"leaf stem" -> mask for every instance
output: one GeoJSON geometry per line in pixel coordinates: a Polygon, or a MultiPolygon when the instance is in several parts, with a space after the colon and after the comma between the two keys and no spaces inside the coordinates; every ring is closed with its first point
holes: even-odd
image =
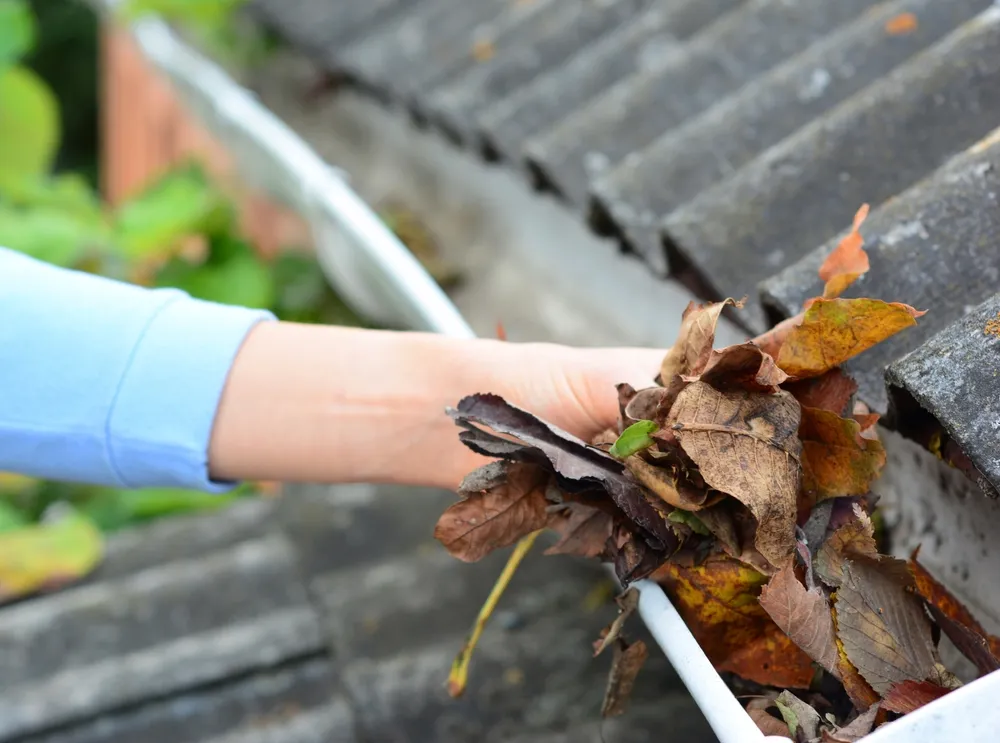
{"type": "Polygon", "coordinates": [[[461,696],[464,692],[467,684],[469,663],[473,652],[478,643],[486,624],[499,602],[500,598],[510,582],[519,565],[530,550],[542,530],[538,530],[522,538],[517,544],[479,612],[469,636],[453,662],[448,681],[448,692],[453,698],[461,696]]]}

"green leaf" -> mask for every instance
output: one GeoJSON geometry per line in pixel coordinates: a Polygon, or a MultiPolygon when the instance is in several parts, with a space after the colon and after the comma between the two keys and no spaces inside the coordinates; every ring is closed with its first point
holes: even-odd
{"type": "Polygon", "coordinates": [[[0,501],[0,534],[15,530],[28,525],[30,523],[27,517],[18,509],[4,501],[0,501]]]}
{"type": "Polygon", "coordinates": [[[214,494],[175,488],[148,488],[133,490],[102,488],[85,499],[79,505],[80,510],[93,520],[103,531],[112,532],[128,526],[172,515],[215,510],[226,506],[246,494],[247,487],[239,487],[228,493],[214,494]]]}
{"type": "Polygon", "coordinates": [[[110,235],[104,225],[85,218],[81,218],[69,211],[52,207],[29,209],[14,208],[0,203],[0,244],[53,264],[66,267],[74,267],[90,249],[98,249],[106,245],[110,235]]]}
{"type": "Polygon", "coordinates": [[[149,14],[155,14],[174,21],[198,23],[218,23],[226,20],[245,0],[126,0],[121,7],[122,15],[128,19],[133,19],[149,14]]]}
{"type": "Polygon", "coordinates": [[[688,511],[681,509],[676,509],[669,513],[667,517],[670,521],[686,525],[696,533],[707,536],[711,533],[705,524],[694,514],[688,511]]]}
{"type": "Polygon", "coordinates": [[[23,0],[0,0],[0,70],[16,62],[34,47],[36,35],[35,21],[27,2],[23,0]]]}
{"type": "Polygon", "coordinates": [[[98,196],[83,177],[75,173],[64,173],[52,176],[23,176],[0,182],[0,194],[13,205],[27,207],[53,207],[70,212],[75,216],[89,221],[95,224],[103,224],[105,220],[98,196]]]}
{"type": "Polygon", "coordinates": [[[6,181],[16,177],[38,175],[48,172],[59,144],[60,130],[58,104],[53,94],[41,78],[27,68],[16,66],[0,71],[0,179],[6,181]]]}
{"type": "Polygon", "coordinates": [[[656,422],[648,420],[640,420],[626,428],[608,452],[613,456],[619,459],[623,459],[650,447],[656,442],[650,436],[660,428],[656,422]]]}
{"type": "Polygon", "coordinates": [[[222,303],[261,309],[269,309],[275,303],[276,289],[272,275],[262,260],[251,254],[236,256],[219,265],[209,263],[199,266],[189,264],[179,259],[173,259],[157,276],[156,285],[162,287],[169,286],[179,288],[200,299],[222,303]]]}
{"type": "Polygon", "coordinates": [[[189,167],[172,171],[122,206],[117,213],[114,227],[117,240],[128,258],[168,257],[183,238],[194,235],[209,235],[227,232],[232,225],[233,211],[228,201],[220,191],[209,184],[199,168],[189,167]]]}
{"type": "Polygon", "coordinates": [[[75,513],[54,523],[29,526],[0,534],[0,603],[41,591],[55,589],[83,577],[96,567],[102,557],[103,549],[101,535],[91,520],[79,514],[75,513]]]}

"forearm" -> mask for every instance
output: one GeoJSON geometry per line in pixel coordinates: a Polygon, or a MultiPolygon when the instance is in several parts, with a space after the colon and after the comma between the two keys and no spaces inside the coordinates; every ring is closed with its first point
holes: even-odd
{"type": "Polygon", "coordinates": [[[505,367],[513,354],[498,341],[479,341],[472,343],[429,334],[367,331],[346,328],[269,323],[255,327],[245,342],[230,373],[216,417],[209,452],[210,470],[214,480],[254,479],[325,482],[400,482],[451,487],[480,460],[459,443],[454,423],[444,413],[465,394],[486,390],[502,391],[503,377],[495,377],[490,370],[505,367]]]}

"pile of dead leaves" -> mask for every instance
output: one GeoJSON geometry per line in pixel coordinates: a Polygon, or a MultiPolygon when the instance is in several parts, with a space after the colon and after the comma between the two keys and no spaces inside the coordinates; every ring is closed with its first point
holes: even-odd
{"type": "MultiPolygon", "coordinates": [[[[959,682],[941,663],[936,645],[942,631],[984,673],[1000,667],[1000,641],[987,635],[971,614],[918,564],[879,554],[871,518],[876,500],[869,489],[887,459],[873,427],[878,417],[854,399],[858,387],[839,365],[912,324],[922,313],[901,303],[839,297],[869,266],[858,229],[868,210],[863,206],[850,233],[820,268],[825,294],[808,302],[801,314],[751,342],[713,350],[716,322],[731,300],[686,308],[676,344],[667,354],[655,385],[639,390],[619,384],[620,416],[618,427],[586,443],[491,394],[467,396],[451,413],[468,448],[499,460],[471,473],[459,489],[462,499],[442,514],[435,535],[455,557],[472,562],[499,548],[520,543],[452,671],[451,688],[456,695],[463,690],[469,654],[512,571],[540,531],[551,529],[560,537],[546,554],[572,554],[611,562],[622,585],[647,577],[663,586],[717,670],[738,676],[758,691],[747,709],[763,731],[799,740],[851,741],[895,715],[906,713],[955,689],[959,682]]],[[[604,713],[617,713],[647,652],[640,642],[629,644],[620,636],[621,625],[636,603],[634,589],[618,599],[623,613],[595,644],[596,653],[613,646],[616,656],[604,713]]]]}

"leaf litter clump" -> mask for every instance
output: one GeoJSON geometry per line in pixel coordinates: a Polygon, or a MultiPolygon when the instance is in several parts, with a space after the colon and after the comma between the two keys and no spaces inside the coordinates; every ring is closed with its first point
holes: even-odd
{"type": "Polygon", "coordinates": [[[541,531],[552,530],[559,538],[545,554],[570,554],[609,562],[626,591],[618,599],[620,615],[595,642],[595,655],[613,648],[614,658],[602,714],[620,714],[648,650],[641,641],[627,642],[621,629],[639,601],[630,584],[644,577],[662,585],[718,672],[728,672],[753,693],[746,709],[763,732],[800,741],[855,741],[878,725],[939,698],[961,684],[942,664],[936,643],[943,632],[982,674],[1000,668],[1000,643],[912,556],[908,562],[879,553],[872,516],[878,498],[869,489],[887,460],[874,426],[879,417],[855,399],[857,385],[840,364],[910,326],[924,313],[904,304],[839,296],[870,267],[859,229],[868,212],[863,206],[852,229],[819,270],[824,295],[807,301],[802,312],[750,342],[713,350],[716,323],[726,306],[741,307],[735,300],[687,306],[675,345],[667,352],[654,385],[638,390],[619,384],[619,424],[587,443],[492,394],[469,395],[448,412],[462,429],[458,437],[472,450],[497,460],[469,474],[458,489],[461,499],[442,514],[434,534],[456,558],[475,562],[496,549],[518,545],[452,668],[449,691],[456,696],[464,691],[471,652],[512,573],[541,531]]]}

